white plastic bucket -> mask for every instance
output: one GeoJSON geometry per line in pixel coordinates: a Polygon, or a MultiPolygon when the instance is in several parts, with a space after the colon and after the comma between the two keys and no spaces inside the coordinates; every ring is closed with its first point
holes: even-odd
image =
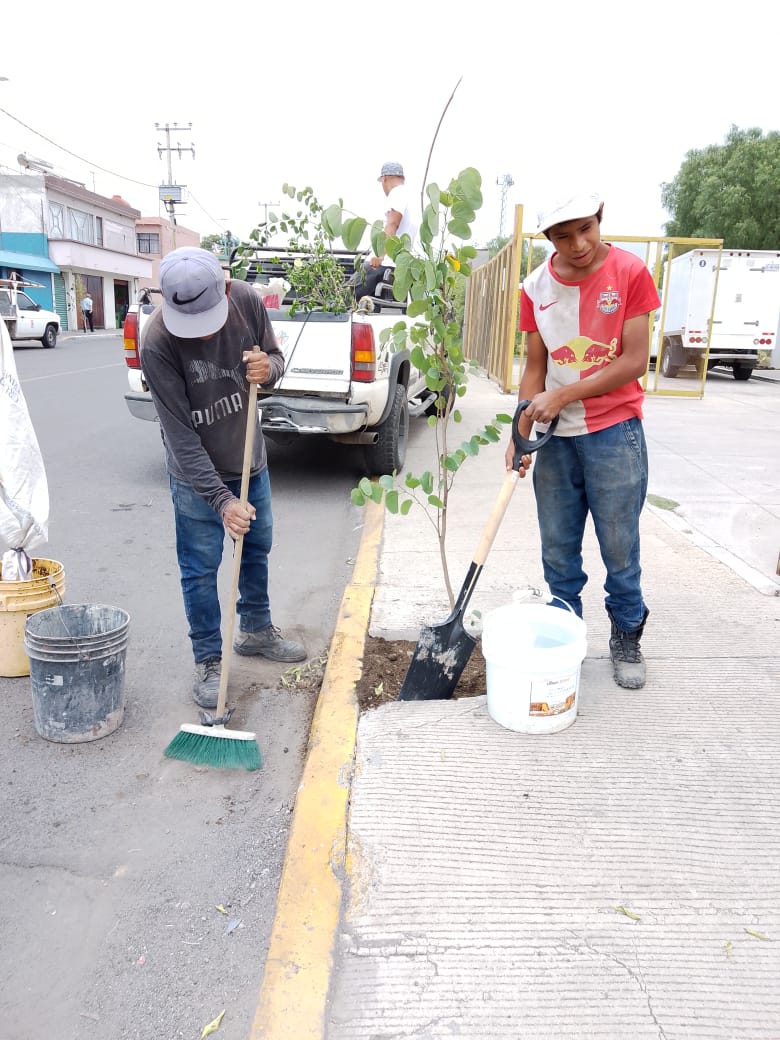
{"type": "Polygon", "coordinates": [[[581,664],[587,652],[586,624],[570,610],[536,603],[514,603],[493,610],[485,615],[481,646],[486,662],[487,705],[490,716],[504,728],[525,733],[554,733],[569,727],[576,720],[581,664]]]}

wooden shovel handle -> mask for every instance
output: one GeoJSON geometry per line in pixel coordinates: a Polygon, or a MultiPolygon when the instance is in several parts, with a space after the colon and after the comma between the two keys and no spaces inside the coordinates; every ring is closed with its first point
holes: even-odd
{"type": "Polygon", "coordinates": [[[517,470],[511,470],[506,476],[489,517],[478,546],[472,561],[480,567],[484,564],[506,511],[519,478],[517,470]]]}

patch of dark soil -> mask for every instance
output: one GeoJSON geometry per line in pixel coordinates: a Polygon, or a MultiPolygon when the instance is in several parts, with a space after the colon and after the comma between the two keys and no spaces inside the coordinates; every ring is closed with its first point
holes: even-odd
{"type": "MultiPolygon", "coordinates": [[[[361,712],[397,699],[410,664],[417,643],[409,641],[390,641],[366,636],[364,649],[362,674],[356,688],[356,694],[361,712]]],[[[486,676],[485,661],[478,644],[474,649],[454,692],[454,698],[480,696],[486,694],[486,676]]]]}

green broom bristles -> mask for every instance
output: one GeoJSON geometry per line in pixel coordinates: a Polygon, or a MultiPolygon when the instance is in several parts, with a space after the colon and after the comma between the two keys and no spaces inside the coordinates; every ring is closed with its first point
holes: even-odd
{"type": "Polygon", "coordinates": [[[183,725],[178,733],[164,750],[164,756],[197,765],[205,765],[217,768],[242,768],[253,771],[262,767],[261,754],[253,733],[226,730],[222,727],[210,727],[191,725],[183,725]]]}

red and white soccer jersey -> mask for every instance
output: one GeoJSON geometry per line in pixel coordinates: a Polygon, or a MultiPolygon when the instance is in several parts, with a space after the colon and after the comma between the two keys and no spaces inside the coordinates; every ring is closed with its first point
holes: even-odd
{"type": "MultiPolygon", "coordinates": [[[[546,389],[551,390],[577,381],[606,366],[622,353],[622,331],[625,320],[654,311],[661,303],[649,271],[641,259],[622,249],[610,245],[606,260],[599,269],[579,282],[563,281],[553,270],[551,259],[533,271],[523,282],[520,304],[520,330],[540,333],[548,352],[546,389]]],[[[637,379],[606,394],[571,403],[561,411],[556,435],[573,436],[597,431],[634,417],[642,418],[643,389],[637,379]]]]}

